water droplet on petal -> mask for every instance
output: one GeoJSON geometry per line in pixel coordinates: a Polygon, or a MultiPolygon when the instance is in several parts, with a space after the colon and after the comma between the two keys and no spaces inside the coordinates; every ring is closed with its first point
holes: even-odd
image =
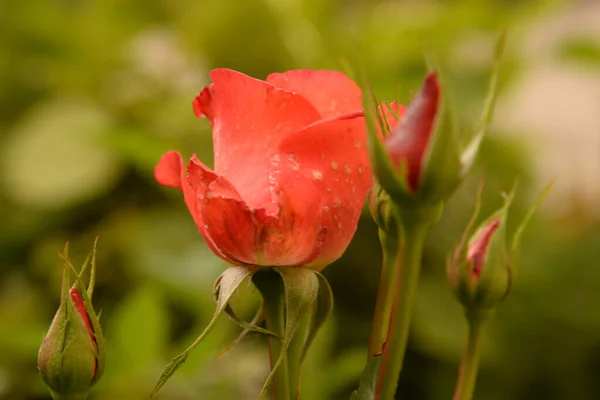
{"type": "Polygon", "coordinates": [[[345,165],[344,170],[346,174],[351,174],[352,171],[349,165],[345,165]]]}
{"type": "Polygon", "coordinates": [[[357,170],[358,170],[358,173],[363,173],[364,171],[364,166],[362,165],[360,165],[357,170]]]}
{"type": "Polygon", "coordinates": [[[362,146],[362,142],[360,141],[356,141],[355,143],[355,147],[358,148],[360,148],[362,146]]]}
{"type": "Polygon", "coordinates": [[[329,207],[325,206],[323,208],[324,213],[325,212],[329,212],[329,207]]]}
{"type": "Polygon", "coordinates": [[[280,155],[278,154],[274,154],[271,158],[270,160],[272,165],[276,167],[278,167],[280,164],[280,155]]]}
{"type": "Polygon", "coordinates": [[[338,168],[338,163],[334,161],[331,161],[330,166],[331,164],[331,166],[334,170],[338,168]]]}
{"type": "Polygon", "coordinates": [[[323,181],[323,172],[320,170],[313,170],[312,173],[314,179],[318,181],[323,181]]]}
{"type": "Polygon", "coordinates": [[[297,160],[295,155],[291,153],[288,153],[288,158],[290,165],[291,169],[297,171],[300,169],[300,165],[297,160]]]}

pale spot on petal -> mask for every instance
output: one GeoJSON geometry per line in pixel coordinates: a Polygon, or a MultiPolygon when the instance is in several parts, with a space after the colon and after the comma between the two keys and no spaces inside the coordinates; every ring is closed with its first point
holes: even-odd
{"type": "Polygon", "coordinates": [[[318,181],[323,181],[323,172],[320,170],[313,170],[312,173],[314,179],[318,181]]]}
{"type": "Polygon", "coordinates": [[[291,153],[288,153],[288,159],[291,169],[297,171],[300,169],[300,165],[297,160],[295,155],[291,153]]]}
{"type": "Polygon", "coordinates": [[[338,168],[338,163],[334,161],[331,161],[330,166],[331,164],[331,166],[334,170],[338,168]]]}
{"type": "Polygon", "coordinates": [[[271,158],[270,160],[272,165],[276,167],[278,167],[280,164],[280,155],[278,154],[274,154],[271,158]]]}

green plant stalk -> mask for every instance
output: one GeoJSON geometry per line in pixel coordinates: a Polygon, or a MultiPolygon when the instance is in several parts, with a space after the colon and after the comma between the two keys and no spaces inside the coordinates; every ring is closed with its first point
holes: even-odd
{"type": "MultiPolygon", "coordinates": [[[[272,290],[262,291],[264,302],[264,312],[267,329],[283,337],[285,330],[285,301],[283,285],[279,277],[274,274],[273,285],[272,290]],[[274,286],[279,285],[279,289],[274,286]]],[[[272,384],[273,394],[273,400],[290,400],[290,386],[287,360],[284,360],[275,373],[272,384]]],[[[280,339],[268,337],[269,349],[271,368],[274,366],[278,359],[282,349],[282,343],[280,339]]]]}
{"type": "Polygon", "coordinates": [[[51,395],[53,399],[54,400],[87,400],[89,396],[89,392],[79,393],[59,394],[52,391],[51,390],[51,395]]]}
{"type": "Polygon", "coordinates": [[[379,228],[379,237],[383,252],[382,268],[381,272],[371,330],[368,347],[368,361],[381,352],[387,336],[390,322],[390,317],[396,284],[396,277],[400,262],[398,258],[399,254],[399,241],[397,236],[392,236],[388,234],[383,230],[379,228]]]}
{"type": "Polygon", "coordinates": [[[402,367],[408,339],[414,301],[417,293],[420,273],[421,261],[424,243],[430,225],[422,223],[404,224],[400,239],[400,262],[395,279],[395,286],[387,339],[383,351],[381,367],[378,378],[375,394],[375,400],[393,400],[396,391],[397,383],[402,367]]]}
{"type": "Polygon", "coordinates": [[[471,400],[473,395],[478,371],[482,327],[484,322],[484,318],[477,316],[471,317],[467,316],[468,326],[468,333],[467,344],[464,351],[461,363],[460,370],[453,400],[471,400]]]}

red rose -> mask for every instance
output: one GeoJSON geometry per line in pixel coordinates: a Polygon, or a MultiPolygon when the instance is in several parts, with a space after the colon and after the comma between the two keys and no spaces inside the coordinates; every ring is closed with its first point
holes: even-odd
{"type": "Polygon", "coordinates": [[[199,230],[214,253],[230,263],[266,266],[306,266],[321,268],[339,258],[347,247],[355,231],[362,207],[372,182],[360,88],[342,73],[333,71],[296,70],[269,75],[265,82],[228,69],[216,69],[209,74],[213,83],[201,90],[193,103],[196,116],[207,116],[213,128],[214,171],[207,167],[193,154],[186,168],[180,153],[171,151],[163,155],[155,170],[155,177],[160,184],[179,188],[199,230]]]}

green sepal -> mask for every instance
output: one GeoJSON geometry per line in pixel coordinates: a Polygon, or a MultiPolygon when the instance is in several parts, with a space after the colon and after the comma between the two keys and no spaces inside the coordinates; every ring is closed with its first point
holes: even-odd
{"type": "Polygon", "coordinates": [[[521,240],[523,232],[529,223],[531,219],[537,210],[545,199],[549,193],[555,181],[551,181],[545,186],[537,200],[516,229],[511,243],[511,259],[517,260],[516,259],[521,240]]]}
{"type": "Polygon", "coordinates": [[[462,167],[462,175],[464,176],[471,167],[478,152],[479,147],[484,136],[493,118],[498,91],[498,81],[505,47],[506,37],[506,32],[504,29],[498,37],[495,48],[492,72],[488,86],[487,97],[485,101],[480,120],[473,130],[471,134],[465,138],[463,147],[460,158],[462,167]]]}
{"type": "Polygon", "coordinates": [[[353,392],[349,400],[374,400],[379,371],[381,366],[382,356],[377,356],[370,359],[366,367],[361,376],[358,389],[353,392]]]}
{"type": "Polygon", "coordinates": [[[225,310],[231,298],[242,283],[254,273],[254,270],[244,266],[235,266],[227,269],[223,273],[217,280],[215,284],[216,298],[216,309],[213,317],[206,328],[194,342],[182,353],[176,357],[165,367],[152,392],[151,396],[152,398],[171,377],[185,362],[191,352],[206,336],[214,327],[219,318],[225,310]]]}
{"type": "MultiPolygon", "coordinates": [[[[311,311],[319,293],[319,281],[316,271],[304,268],[294,267],[275,267],[274,270],[280,275],[283,285],[283,293],[285,309],[285,317],[284,334],[278,359],[271,368],[271,372],[267,378],[259,395],[259,399],[263,399],[272,380],[279,367],[281,366],[287,355],[287,350],[304,317],[311,311]]],[[[268,302],[281,296],[280,290],[280,285],[273,285],[270,277],[265,274],[271,271],[267,271],[263,273],[258,273],[253,276],[253,281],[255,285],[261,293],[265,302],[265,306],[269,306],[268,302]],[[264,275],[268,279],[263,279],[264,275]]]]}
{"type": "MultiPolygon", "coordinates": [[[[218,354],[217,358],[221,358],[225,356],[230,352],[236,348],[237,346],[250,331],[254,329],[244,328],[236,338],[223,350],[218,354]]],[[[261,298],[261,303],[254,316],[248,324],[253,327],[256,327],[264,321],[264,304],[261,298]]],[[[272,332],[267,330],[269,334],[281,339],[281,337],[272,332]]]]}
{"type": "MultiPolygon", "coordinates": [[[[98,367],[94,382],[100,378],[104,371],[106,360],[106,349],[102,332],[99,320],[99,315],[95,311],[92,304],[92,297],[95,285],[96,265],[96,258],[98,237],[96,237],[91,253],[86,258],[79,274],[68,258],[68,242],[65,247],[66,251],[61,257],[66,266],[75,274],[76,279],[72,287],[78,288],[85,305],[90,321],[94,330],[94,335],[97,346],[97,350],[95,354],[98,363],[98,367]],[[89,282],[86,290],[82,277],[86,271],[90,262],[91,257],[91,266],[89,282]]],[[[67,297],[70,296],[67,292],[67,297]]]]}
{"type": "Polygon", "coordinates": [[[419,198],[424,202],[429,204],[433,204],[445,201],[449,198],[461,181],[461,172],[460,151],[457,137],[454,125],[454,119],[449,102],[443,100],[447,97],[443,95],[440,107],[428,150],[428,154],[424,157],[425,161],[423,165],[424,169],[418,194],[419,198]]]}
{"type": "Polygon", "coordinates": [[[390,196],[394,201],[400,203],[413,202],[414,198],[408,186],[408,168],[405,161],[397,169],[392,163],[388,153],[379,137],[377,128],[379,127],[385,133],[385,122],[378,110],[378,105],[371,88],[368,84],[365,78],[362,78],[361,87],[363,91],[363,104],[367,129],[367,141],[374,175],[380,185],[390,196]]]}
{"type": "Polygon", "coordinates": [[[453,254],[447,260],[447,273],[452,285],[457,284],[458,270],[460,265],[461,259],[465,252],[465,247],[471,235],[481,209],[482,203],[483,191],[484,185],[482,180],[478,188],[473,214],[469,220],[458,244],[453,254]]]}
{"type": "MultiPolygon", "coordinates": [[[[256,325],[258,324],[253,321],[258,317],[256,315],[250,323],[249,323],[239,318],[230,305],[225,306],[225,312],[229,317],[233,321],[239,326],[241,327],[246,334],[250,332],[260,333],[265,335],[274,337],[278,339],[282,339],[282,337],[271,331],[267,329],[261,327],[256,325]]],[[[261,314],[261,309],[257,315],[261,314]]]]}
{"type": "Polygon", "coordinates": [[[332,313],[334,302],[332,290],[327,280],[323,275],[316,271],[314,272],[318,279],[318,291],[316,299],[313,304],[311,312],[307,331],[304,339],[304,343],[297,368],[298,374],[296,381],[297,383],[296,388],[290,388],[296,392],[295,398],[298,399],[300,392],[300,385],[301,369],[309,349],[317,334],[320,329],[332,313]]]}
{"type": "Polygon", "coordinates": [[[392,200],[386,191],[375,180],[369,195],[369,210],[374,221],[381,231],[385,233],[396,237],[399,235],[400,225],[398,214],[397,205],[392,200]]]}

